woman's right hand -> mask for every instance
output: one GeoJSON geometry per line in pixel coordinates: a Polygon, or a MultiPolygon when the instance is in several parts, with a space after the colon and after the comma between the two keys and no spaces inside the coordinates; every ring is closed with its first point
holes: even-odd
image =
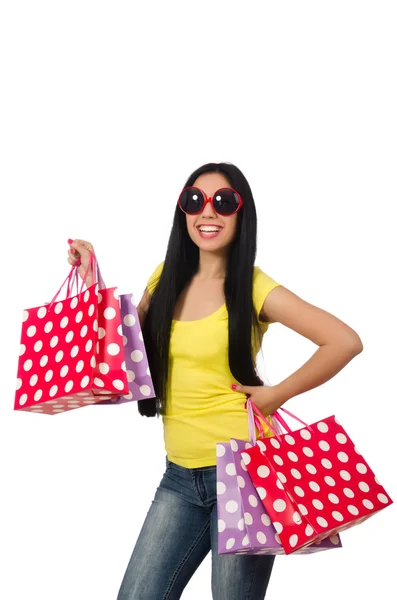
{"type": "Polygon", "coordinates": [[[91,260],[91,254],[96,254],[91,243],[80,239],[73,240],[69,239],[68,242],[70,246],[68,253],[68,263],[74,267],[80,262],[81,263],[78,268],[78,272],[81,278],[83,279],[88,268],[89,270],[86,279],[86,286],[87,288],[91,286],[93,281],[93,277],[92,268],[90,264],[91,260]]]}

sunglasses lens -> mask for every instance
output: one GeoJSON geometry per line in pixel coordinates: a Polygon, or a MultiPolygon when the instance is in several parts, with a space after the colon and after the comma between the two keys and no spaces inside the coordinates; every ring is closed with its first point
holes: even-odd
{"type": "Polygon", "coordinates": [[[204,200],[202,192],[196,188],[189,188],[182,191],[180,198],[180,208],[188,214],[196,214],[203,208],[204,200]]]}
{"type": "Polygon", "coordinates": [[[225,216],[233,214],[238,209],[239,205],[239,198],[237,194],[232,190],[228,189],[219,189],[213,199],[214,208],[219,214],[225,216]]]}

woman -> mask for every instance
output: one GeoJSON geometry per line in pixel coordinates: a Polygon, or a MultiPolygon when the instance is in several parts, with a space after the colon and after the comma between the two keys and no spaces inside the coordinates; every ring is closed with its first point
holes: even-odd
{"type": "MultiPolygon", "coordinates": [[[[265,598],[275,556],[235,555],[219,555],[217,545],[216,468],[216,442],[231,438],[248,439],[246,400],[248,394],[264,415],[271,415],[291,398],[312,389],[329,380],[362,351],[362,342],[355,331],[331,314],[306,302],[254,266],[257,228],[255,205],[249,184],[239,169],[228,163],[209,163],[196,170],[188,179],[178,201],[165,260],[153,273],[138,308],[157,398],[139,401],[139,414],[151,417],[162,414],[166,453],[166,468],[133,552],[118,595],[118,600],[176,600],[206,555],[212,550],[212,593],[215,600],[259,600],[265,598]],[[272,387],[263,386],[255,371],[255,359],[268,324],[280,322],[320,346],[303,366],[279,384],[272,387]]],[[[74,264],[81,258],[80,275],[87,268],[92,245],[77,239],[69,250],[69,263],[74,264]]]]}

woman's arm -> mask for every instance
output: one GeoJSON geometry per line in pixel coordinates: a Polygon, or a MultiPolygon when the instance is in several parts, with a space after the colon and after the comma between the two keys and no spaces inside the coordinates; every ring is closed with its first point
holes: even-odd
{"type": "Polygon", "coordinates": [[[143,295],[142,298],[137,307],[137,311],[139,320],[141,327],[142,329],[143,327],[147,312],[148,312],[150,303],[151,296],[147,288],[146,287],[143,295]]]}
{"type": "Polygon", "coordinates": [[[363,345],[361,339],[353,329],[335,316],[324,310],[305,301],[286,288],[280,285],[273,289],[268,295],[262,307],[260,319],[269,322],[279,322],[310,340],[319,347],[312,357],[301,367],[291,375],[277,385],[273,386],[273,390],[279,400],[282,404],[293,397],[310,390],[324,383],[333,377],[340,371],[357,355],[363,351],[363,345]]]}

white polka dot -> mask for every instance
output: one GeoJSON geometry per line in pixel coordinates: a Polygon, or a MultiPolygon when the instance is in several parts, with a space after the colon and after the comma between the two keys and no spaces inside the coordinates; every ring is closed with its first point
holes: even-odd
{"type": "Polygon", "coordinates": [[[356,466],[357,471],[361,474],[363,474],[367,473],[367,466],[362,463],[358,463],[356,466]]]}
{"type": "Polygon", "coordinates": [[[331,493],[329,494],[328,495],[328,499],[329,499],[331,503],[336,504],[340,503],[339,502],[339,498],[335,494],[331,493]]]}
{"type": "Polygon", "coordinates": [[[57,336],[53,336],[50,342],[50,344],[51,348],[55,348],[57,345],[59,341],[59,338],[57,336]]]}
{"type": "Polygon", "coordinates": [[[238,505],[236,501],[232,500],[231,500],[227,502],[225,506],[227,512],[231,514],[235,513],[238,509],[238,505]]]}
{"type": "Polygon", "coordinates": [[[225,455],[226,451],[225,447],[221,444],[217,444],[216,447],[216,453],[217,457],[221,457],[225,455]]]}
{"type": "Polygon", "coordinates": [[[277,480],[276,483],[277,486],[280,490],[284,490],[284,487],[280,480],[277,480]]]}
{"type": "Polygon", "coordinates": [[[273,502],[273,507],[276,512],[284,512],[287,506],[285,501],[281,499],[278,499],[273,502]]]}
{"type": "MultiPolygon", "coordinates": [[[[242,459],[244,463],[245,464],[249,464],[251,462],[251,458],[249,454],[245,452],[242,452],[241,455],[242,459]]],[[[269,472],[270,474],[270,471],[269,472]]]]}
{"type": "Polygon", "coordinates": [[[355,445],[354,448],[354,449],[357,454],[360,455],[362,454],[355,445]]]}
{"type": "Polygon", "coordinates": [[[20,398],[19,401],[19,403],[22,407],[25,404],[28,398],[27,394],[23,394],[20,398]]]}
{"type": "Polygon", "coordinates": [[[354,493],[350,488],[344,488],[344,490],[343,491],[345,495],[349,498],[353,498],[355,494],[354,493]]]}
{"type": "Polygon", "coordinates": [[[243,531],[244,529],[244,520],[242,517],[238,522],[237,526],[240,531],[243,531]]]}
{"type": "Polygon", "coordinates": [[[289,445],[294,445],[295,443],[295,442],[294,438],[290,435],[286,435],[285,434],[284,439],[289,445]]]}
{"type": "Polygon", "coordinates": [[[112,343],[107,346],[107,351],[111,356],[115,356],[119,354],[121,350],[119,345],[115,343],[112,343]]]}
{"type": "Polygon", "coordinates": [[[78,298],[76,297],[74,297],[71,302],[71,305],[70,305],[72,309],[75,309],[77,306],[78,302],[78,298]]]}
{"type": "Polygon", "coordinates": [[[299,496],[300,497],[304,497],[305,494],[302,488],[298,486],[295,486],[294,488],[295,494],[299,496]]]}
{"type": "Polygon", "coordinates": [[[263,525],[267,526],[271,526],[271,520],[269,516],[265,513],[264,512],[261,516],[261,521],[263,525]]]}
{"type": "Polygon", "coordinates": [[[347,508],[350,513],[355,516],[357,516],[359,513],[358,509],[354,506],[353,505],[349,505],[347,508]]]}
{"type": "Polygon", "coordinates": [[[48,322],[47,322],[44,328],[45,333],[50,333],[52,331],[53,327],[53,323],[50,321],[48,322]]]}
{"type": "Polygon", "coordinates": [[[90,291],[88,290],[87,289],[84,295],[84,301],[86,304],[89,300],[90,296],[90,291]]]}
{"type": "Polygon", "coordinates": [[[146,375],[150,377],[151,377],[151,373],[149,367],[146,369],[146,375]]]}
{"type": "Polygon", "coordinates": [[[310,463],[306,465],[306,470],[311,474],[315,474],[317,473],[317,469],[310,463]]]}
{"type": "Polygon", "coordinates": [[[61,368],[60,372],[61,378],[66,377],[67,373],[68,375],[69,367],[66,365],[65,365],[61,368]]]}
{"type": "Polygon", "coordinates": [[[25,310],[23,312],[23,322],[26,322],[28,320],[29,316],[29,312],[25,310]]]}
{"type": "Polygon", "coordinates": [[[42,397],[43,393],[42,390],[37,390],[34,396],[34,400],[37,401],[39,401],[42,397]]]}
{"type": "Polygon", "coordinates": [[[308,514],[308,510],[307,509],[304,505],[300,504],[298,504],[299,511],[300,511],[302,515],[306,516],[308,514]]]}
{"type": "Polygon", "coordinates": [[[370,489],[367,483],[363,482],[359,482],[359,486],[360,490],[366,493],[369,492],[370,489]]]}
{"type": "Polygon", "coordinates": [[[258,500],[254,495],[250,495],[249,498],[249,504],[253,507],[257,507],[258,505],[258,500]]]}
{"type": "Polygon", "coordinates": [[[372,510],[374,507],[373,503],[370,501],[366,499],[362,501],[364,502],[363,503],[364,507],[370,510],[372,510]]]}
{"type": "Polygon", "coordinates": [[[226,491],[226,485],[222,482],[217,482],[217,494],[219,495],[223,495],[226,491]]]}
{"type": "Polygon", "coordinates": [[[266,478],[268,477],[270,473],[270,470],[266,465],[262,465],[258,467],[257,472],[258,477],[262,478],[266,478]]]}
{"type": "Polygon", "coordinates": [[[266,490],[262,487],[257,487],[259,488],[256,488],[258,494],[261,500],[265,499],[267,494],[266,490]]]}
{"type": "Polygon", "coordinates": [[[233,451],[233,452],[237,452],[238,450],[238,446],[237,442],[233,439],[234,440],[231,440],[230,444],[233,451]]]}
{"type": "Polygon", "coordinates": [[[336,511],[333,511],[332,514],[333,517],[336,521],[341,522],[345,519],[344,518],[343,516],[340,512],[336,511]]]}
{"type": "Polygon", "coordinates": [[[270,442],[273,446],[274,448],[278,449],[280,448],[280,444],[278,440],[273,437],[270,440],[270,442]]]}
{"type": "Polygon", "coordinates": [[[28,337],[33,337],[36,333],[36,327],[32,325],[28,328],[27,333],[28,337]]]}
{"type": "Polygon", "coordinates": [[[321,440],[318,445],[319,445],[320,449],[324,451],[329,451],[330,447],[330,446],[326,441],[322,440],[321,440]]]}
{"type": "Polygon", "coordinates": [[[49,393],[50,397],[54,397],[57,393],[58,389],[57,385],[53,385],[51,388],[49,393]]]}
{"type": "Polygon", "coordinates": [[[313,535],[314,531],[314,529],[309,525],[307,525],[305,531],[305,533],[307,537],[311,537],[313,535]]]}
{"type": "Polygon", "coordinates": [[[133,396],[131,390],[128,394],[123,396],[124,399],[128,400],[132,400],[133,396]]]}
{"type": "Polygon", "coordinates": [[[304,447],[303,449],[303,453],[308,457],[313,457],[314,453],[309,447],[304,447]]]}
{"type": "Polygon", "coordinates": [[[243,477],[242,476],[238,476],[237,479],[239,488],[244,488],[245,486],[245,481],[243,477]]]}
{"type": "Polygon", "coordinates": [[[25,361],[23,367],[26,372],[30,371],[33,365],[33,364],[32,360],[29,359],[25,361]]]}
{"type": "Polygon", "coordinates": [[[320,487],[317,482],[311,481],[309,482],[309,486],[314,492],[318,492],[320,491],[320,487]]]}
{"type": "Polygon", "coordinates": [[[140,391],[142,395],[147,396],[151,393],[150,387],[147,385],[142,385],[139,387],[139,391],[140,391]]]}
{"type": "Polygon", "coordinates": [[[336,439],[338,443],[342,444],[346,444],[347,442],[347,438],[344,434],[340,433],[339,432],[336,436],[336,439]]]}
{"type": "Polygon", "coordinates": [[[292,476],[297,479],[301,479],[302,476],[300,472],[296,469],[292,469],[291,472],[292,476]]]}
{"type": "Polygon", "coordinates": [[[93,328],[94,332],[97,332],[98,330],[98,321],[95,319],[93,324],[93,328]]]}
{"type": "Polygon", "coordinates": [[[88,340],[85,347],[86,352],[90,352],[92,350],[93,344],[92,340],[88,340]]]}
{"type": "Polygon", "coordinates": [[[322,458],[321,463],[326,469],[331,469],[332,467],[332,462],[327,459],[323,459],[322,458]]]}
{"type": "Polygon", "coordinates": [[[324,506],[322,502],[320,500],[316,499],[315,498],[312,502],[313,506],[317,509],[319,510],[323,510],[324,506]]]}
{"type": "Polygon", "coordinates": [[[105,319],[107,320],[111,320],[115,318],[117,313],[115,309],[111,307],[107,307],[109,308],[106,308],[103,314],[105,319]]]}
{"type": "Polygon", "coordinates": [[[60,302],[58,303],[57,303],[54,310],[56,314],[60,314],[61,313],[63,308],[63,304],[60,302]]]}
{"type": "Polygon", "coordinates": [[[344,452],[339,452],[337,456],[340,461],[345,463],[348,462],[349,458],[347,454],[344,452]]]}
{"type": "Polygon", "coordinates": [[[20,347],[20,356],[22,356],[26,351],[26,346],[23,344],[21,344],[20,347]]]}
{"type": "Polygon", "coordinates": [[[265,452],[266,452],[266,446],[262,440],[258,440],[257,443],[257,444],[260,449],[262,454],[265,452]]]}
{"type": "Polygon", "coordinates": [[[281,457],[277,455],[274,455],[273,458],[274,462],[275,462],[280,466],[282,466],[284,463],[281,457]]]}
{"type": "Polygon", "coordinates": [[[72,390],[73,386],[73,382],[71,379],[70,382],[69,380],[65,386],[65,392],[68,393],[72,390]]]}
{"type": "Polygon", "coordinates": [[[345,480],[345,481],[349,481],[351,479],[351,475],[345,470],[341,470],[340,473],[341,478],[345,480]]]}
{"type": "Polygon", "coordinates": [[[85,376],[81,381],[81,387],[83,388],[87,387],[90,381],[90,380],[89,376],[85,376]]]}
{"type": "Polygon", "coordinates": [[[295,511],[293,515],[293,520],[296,524],[300,524],[302,523],[302,519],[300,514],[298,513],[300,512],[295,511]]]}
{"type": "Polygon", "coordinates": [[[77,363],[76,368],[76,372],[79,373],[84,369],[84,361],[81,360],[77,363]]]}
{"type": "Polygon", "coordinates": [[[259,531],[256,535],[257,541],[261,544],[266,544],[267,540],[266,536],[264,532],[259,531]]]}
{"type": "Polygon", "coordinates": [[[226,524],[224,520],[220,519],[218,521],[218,532],[222,533],[226,528],[226,524]]]}
{"type": "Polygon", "coordinates": [[[57,363],[61,362],[64,356],[64,354],[62,350],[60,350],[56,355],[55,359],[57,363]]]}
{"type": "Polygon", "coordinates": [[[80,311],[76,314],[75,321],[76,323],[80,323],[82,321],[83,317],[83,313],[84,312],[80,311]]]}
{"type": "Polygon", "coordinates": [[[136,321],[135,316],[131,314],[127,314],[124,318],[124,322],[125,326],[130,327],[134,326],[136,321]]]}
{"type": "Polygon", "coordinates": [[[110,368],[108,364],[103,362],[99,364],[99,369],[101,374],[105,375],[109,373],[110,368]]]}
{"type": "Polygon", "coordinates": [[[74,333],[71,331],[69,331],[66,336],[65,339],[67,343],[69,343],[73,340],[74,336],[74,333]]]}
{"type": "Polygon", "coordinates": [[[88,328],[87,325],[84,325],[81,330],[80,333],[80,335],[82,338],[86,336],[88,332],[88,328]]]}
{"type": "Polygon", "coordinates": [[[122,327],[120,324],[117,329],[117,331],[120,337],[121,335],[122,337],[122,327]]]}
{"type": "Polygon", "coordinates": [[[77,355],[79,351],[79,347],[76,345],[72,348],[71,353],[71,357],[75,358],[77,355]]]}
{"type": "Polygon", "coordinates": [[[294,534],[292,535],[291,535],[289,539],[289,543],[292,548],[296,546],[298,542],[298,535],[294,534]]]}
{"type": "Polygon", "coordinates": [[[247,512],[245,512],[244,515],[244,519],[245,523],[249,526],[253,524],[253,518],[251,514],[247,512]]]}
{"type": "Polygon", "coordinates": [[[247,546],[249,544],[249,540],[248,535],[245,535],[242,541],[242,545],[245,546],[247,546]]]}
{"type": "Polygon", "coordinates": [[[98,387],[104,387],[104,383],[101,379],[97,378],[94,379],[94,384],[98,387]]]}
{"type": "Polygon", "coordinates": [[[19,377],[17,380],[16,386],[16,390],[17,390],[21,389],[22,385],[22,381],[19,377]]]}
{"type": "Polygon", "coordinates": [[[232,476],[236,475],[235,463],[229,463],[228,465],[227,463],[226,469],[225,469],[227,474],[230,476],[232,476]]]}
{"type": "Polygon", "coordinates": [[[136,376],[135,377],[135,373],[131,370],[128,370],[127,373],[127,379],[130,383],[134,381],[136,376]]]}
{"type": "Polygon", "coordinates": [[[283,531],[283,527],[281,523],[277,522],[273,522],[273,526],[278,534],[279,534],[283,531]]]}
{"type": "Polygon", "coordinates": [[[139,340],[142,341],[143,341],[143,336],[141,331],[138,336],[139,340]]]}
{"type": "Polygon", "coordinates": [[[288,456],[290,460],[294,462],[298,462],[298,457],[295,453],[290,451],[290,452],[287,453],[288,456]]]}
{"type": "Polygon", "coordinates": [[[45,376],[45,380],[46,382],[50,382],[52,380],[53,376],[53,372],[54,371],[50,370],[46,372],[45,376]]]}
{"type": "Polygon", "coordinates": [[[128,342],[128,338],[127,337],[123,335],[123,345],[126,346],[128,342]]]}
{"type": "Polygon", "coordinates": [[[247,467],[244,462],[244,460],[241,460],[240,464],[242,469],[246,472],[247,472],[247,467]]]}
{"type": "Polygon", "coordinates": [[[317,517],[316,520],[318,524],[322,527],[328,527],[328,522],[322,517],[317,517]]]}
{"type": "Polygon", "coordinates": [[[43,342],[40,340],[36,342],[34,346],[34,351],[36,352],[40,352],[42,350],[43,346],[43,342]]]}
{"type": "Polygon", "coordinates": [[[311,435],[309,431],[305,429],[301,429],[300,432],[301,437],[305,440],[309,440],[311,439],[311,435]]]}
{"type": "Polygon", "coordinates": [[[38,381],[38,377],[35,373],[30,379],[30,384],[33,388],[37,383],[38,381]]]}
{"type": "Polygon", "coordinates": [[[379,493],[377,496],[378,500],[383,504],[387,504],[389,503],[389,499],[388,498],[385,494],[379,493]]]}
{"type": "Polygon", "coordinates": [[[94,368],[96,367],[96,357],[94,356],[92,356],[90,362],[91,367],[94,368]]]}
{"type": "Polygon", "coordinates": [[[142,361],[144,356],[142,352],[140,350],[136,350],[131,353],[131,357],[132,361],[137,363],[142,361]]]}
{"type": "Polygon", "coordinates": [[[40,360],[40,365],[41,367],[45,367],[47,365],[48,361],[48,357],[47,355],[43,355],[41,359],[40,360]]]}
{"type": "Polygon", "coordinates": [[[322,433],[327,433],[329,429],[327,424],[323,422],[321,422],[317,424],[317,426],[318,430],[322,433]]]}
{"type": "Polygon", "coordinates": [[[94,304],[91,304],[88,310],[88,313],[89,317],[92,317],[95,311],[95,307],[94,304]]]}
{"type": "Polygon", "coordinates": [[[98,293],[98,304],[100,304],[102,302],[103,298],[101,293],[98,293]]]}

